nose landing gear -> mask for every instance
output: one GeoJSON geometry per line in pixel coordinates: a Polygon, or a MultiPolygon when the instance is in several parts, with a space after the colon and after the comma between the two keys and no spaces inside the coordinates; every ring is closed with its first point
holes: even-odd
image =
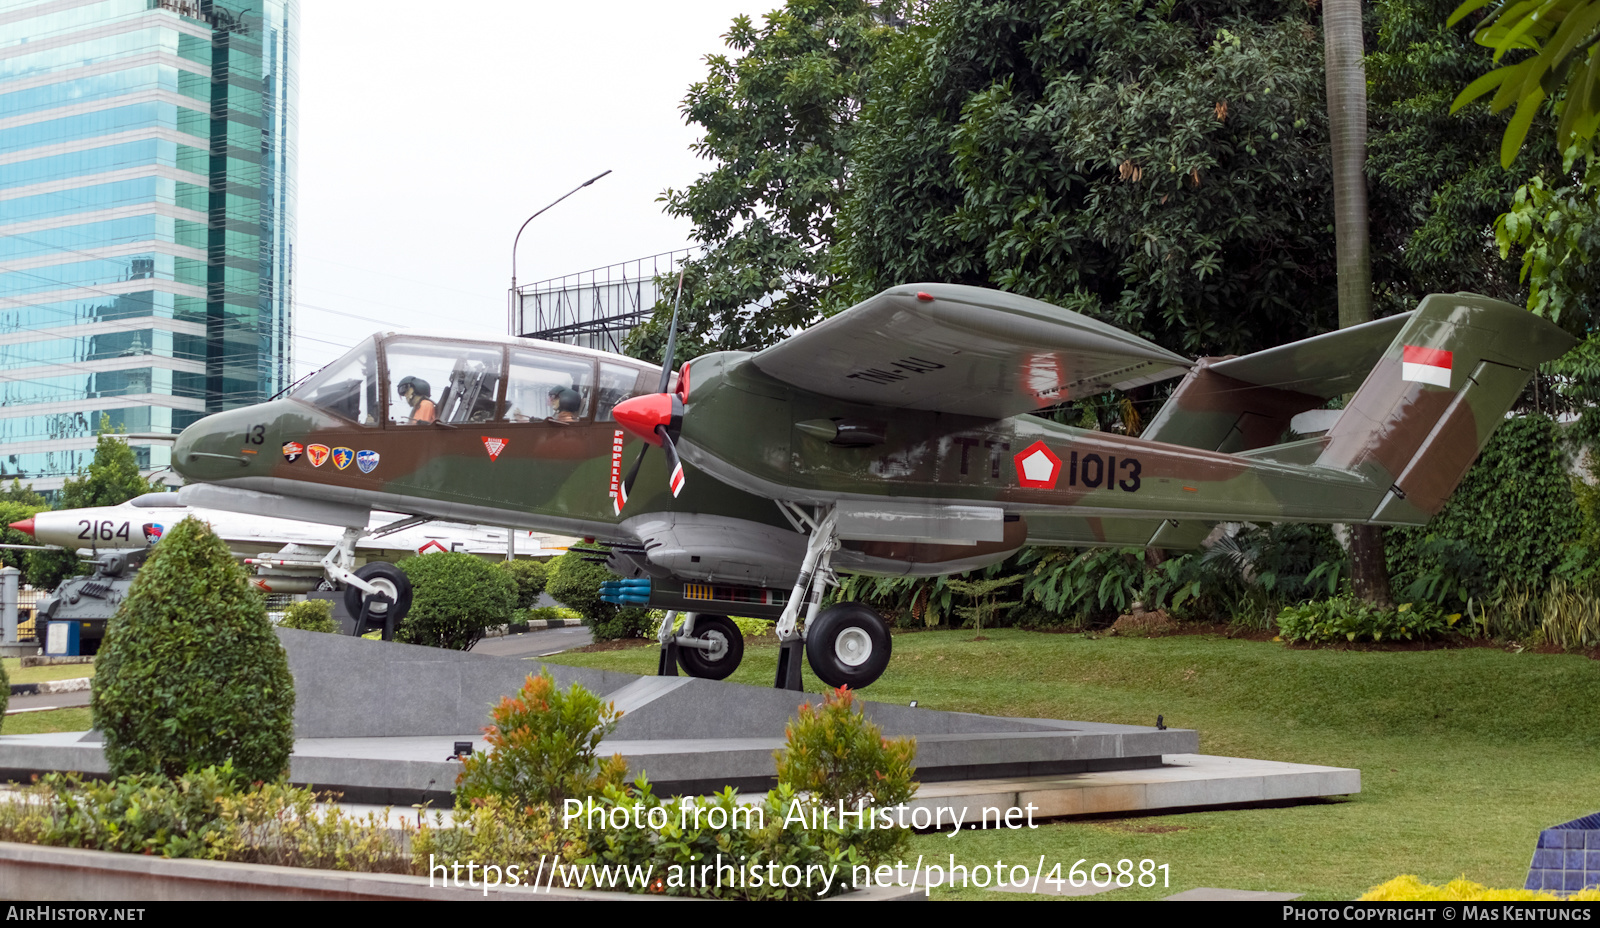
{"type": "Polygon", "coordinates": [[[395,565],[382,562],[372,562],[355,571],[354,576],[370,585],[375,591],[370,593],[352,584],[344,590],[345,609],[357,620],[353,634],[360,636],[374,627],[383,629],[383,640],[391,640],[400,622],[408,612],[412,602],[413,592],[409,578],[395,565]]]}
{"type": "MultiPolygon", "coordinates": [[[[356,622],[352,634],[360,636],[374,627],[383,629],[383,640],[390,641],[412,604],[412,589],[409,579],[397,566],[382,562],[372,562],[353,572],[355,542],[366,533],[362,528],[348,527],[340,540],[319,563],[328,579],[345,584],[345,606],[356,622]]],[[[385,528],[379,535],[426,520],[419,516],[385,528]]]]}

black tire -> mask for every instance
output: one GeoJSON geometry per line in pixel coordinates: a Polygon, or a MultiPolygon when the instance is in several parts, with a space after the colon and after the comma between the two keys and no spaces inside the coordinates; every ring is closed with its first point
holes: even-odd
{"type": "Polygon", "coordinates": [[[734,672],[742,661],[744,646],[742,635],[737,626],[731,619],[719,615],[697,614],[693,629],[694,637],[720,640],[724,646],[719,653],[681,646],[677,649],[679,664],[688,675],[702,679],[723,680],[734,672]]]}
{"type": "Polygon", "coordinates": [[[848,686],[853,689],[863,689],[877,680],[888,666],[892,649],[891,638],[887,624],[876,611],[861,602],[838,603],[822,611],[805,633],[805,646],[808,662],[817,677],[831,687],[848,686]]]}
{"type": "MultiPolygon", "coordinates": [[[[355,571],[355,575],[363,580],[385,589],[395,600],[393,605],[385,608],[394,609],[394,626],[396,630],[407,614],[412,603],[413,593],[411,583],[404,573],[393,564],[382,562],[372,562],[355,571]]],[[[354,635],[359,636],[370,630],[361,627],[362,608],[367,595],[358,587],[347,585],[344,594],[345,607],[355,622],[354,635]]],[[[374,611],[372,617],[377,627],[381,628],[385,617],[382,611],[374,611]]]]}

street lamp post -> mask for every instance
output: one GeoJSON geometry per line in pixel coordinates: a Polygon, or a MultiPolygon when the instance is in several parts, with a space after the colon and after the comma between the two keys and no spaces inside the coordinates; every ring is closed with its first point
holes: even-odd
{"type": "Polygon", "coordinates": [[[612,172],[609,169],[589,179],[535,213],[526,220],[519,229],[514,239],[512,255],[512,267],[510,297],[508,308],[508,335],[517,335],[516,327],[517,293],[517,279],[516,268],[517,246],[523,231],[532,220],[570,196],[612,172]]]}

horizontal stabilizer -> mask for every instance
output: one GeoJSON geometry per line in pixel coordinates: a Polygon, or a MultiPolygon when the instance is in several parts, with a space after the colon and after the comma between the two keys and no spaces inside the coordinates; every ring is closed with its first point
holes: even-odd
{"type": "Polygon", "coordinates": [[[1324,400],[1355,391],[1382,357],[1413,313],[1407,312],[1246,355],[1215,362],[1210,366],[1213,372],[1245,383],[1313,396],[1324,400]]]}
{"type": "Polygon", "coordinates": [[[1144,439],[1227,453],[1244,453],[1277,445],[1299,417],[1324,405],[1328,398],[1356,390],[1413,313],[1406,313],[1243,356],[1200,359],[1141,434],[1144,439]]]}

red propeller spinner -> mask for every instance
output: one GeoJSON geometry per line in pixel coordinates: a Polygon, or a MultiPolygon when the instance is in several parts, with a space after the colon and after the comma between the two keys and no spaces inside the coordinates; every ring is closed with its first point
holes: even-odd
{"type": "Polygon", "coordinates": [[[675,394],[656,393],[630,398],[616,405],[613,410],[613,417],[623,429],[654,446],[661,446],[662,440],[657,431],[658,427],[672,426],[675,419],[681,422],[682,405],[675,394]]]}
{"type": "Polygon", "coordinates": [[[658,392],[625,400],[613,408],[613,416],[622,428],[646,442],[626,477],[619,486],[618,495],[614,502],[614,511],[618,516],[624,508],[649,446],[662,447],[668,469],[668,485],[674,497],[678,496],[685,483],[683,467],[675,445],[675,438],[680,434],[687,390],[688,369],[686,364],[681,375],[678,392],[669,392],[670,377],[675,351],[678,309],[683,283],[683,271],[680,272],[667,343],[665,348],[658,392]]]}

